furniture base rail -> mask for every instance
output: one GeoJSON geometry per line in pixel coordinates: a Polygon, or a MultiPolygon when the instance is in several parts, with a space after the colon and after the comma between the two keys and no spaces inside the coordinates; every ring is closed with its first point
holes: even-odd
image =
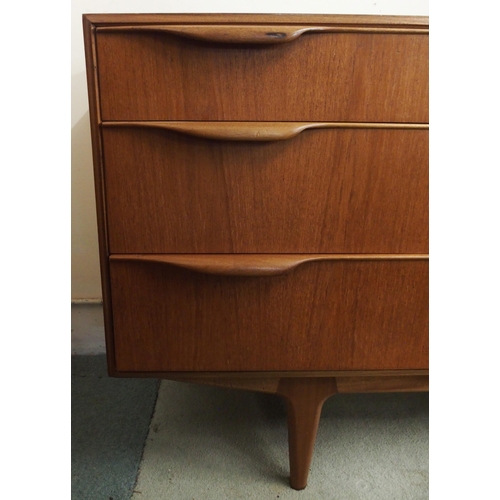
{"type": "Polygon", "coordinates": [[[391,392],[416,392],[429,390],[429,375],[400,375],[336,376],[296,376],[244,377],[236,375],[209,377],[189,374],[177,376],[173,375],[165,377],[170,380],[209,385],[274,394],[283,398],[286,402],[289,450],[290,476],[290,486],[296,490],[303,490],[307,485],[307,481],[323,404],[330,397],[338,393],[391,392]]]}

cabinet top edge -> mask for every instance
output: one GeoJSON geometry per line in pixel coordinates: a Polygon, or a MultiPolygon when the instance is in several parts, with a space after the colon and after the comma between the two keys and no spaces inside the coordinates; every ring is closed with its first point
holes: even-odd
{"type": "Polygon", "coordinates": [[[353,25],[386,26],[396,27],[401,26],[428,29],[429,23],[428,16],[371,15],[305,14],[83,14],[83,19],[96,26],[108,26],[128,24],[139,24],[190,23],[230,24],[259,23],[294,24],[315,24],[320,23],[336,25],[353,25]]]}

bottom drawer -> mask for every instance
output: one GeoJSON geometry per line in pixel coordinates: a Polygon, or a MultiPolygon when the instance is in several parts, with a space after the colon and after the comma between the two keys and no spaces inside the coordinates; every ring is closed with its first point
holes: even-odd
{"type": "MultiPolygon", "coordinates": [[[[334,257],[330,260],[304,262],[283,274],[261,276],[257,274],[276,274],[270,267],[248,265],[248,256],[236,257],[245,260],[245,267],[225,266],[224,258],[234,264],[235,257],[224,256],[217,266],[202,266],[196,270],[161,262],[134,260],[133,256],[111,257],[110,265],[114,352],[117,372],[216,371],[365,370],[428,369],[428,261],[416,259],[392,260],[357,260],[334,257]]],[[[293,265],[282,268],[293,267],[294,256],[282,256],[293,265]]],[[[189,260],[195,263],[198,256],[189,256],[189,260]]]]}

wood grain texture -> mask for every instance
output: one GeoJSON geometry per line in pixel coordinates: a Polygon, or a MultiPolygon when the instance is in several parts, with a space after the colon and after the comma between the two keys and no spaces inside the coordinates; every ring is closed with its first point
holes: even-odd
{"type": "Polygon", "coordinates": [[[289,450],[290,474],[290,486],[297,490],[303,490],[307,485],[307,481],[314,448],[319,421],[323,404],[327,398],[338,392],[334,378],[306,378],[282,378],[276,392],[285,399],[287,407],[287,415],[289,450]]]}
{"type": "Polygon", "coordinates": [[[254,391],[257,392],[275,394],[278,388],[280,378],[257,377],[253,378],[246,377],[246,378],[237,376],[233,377],[226,374],[224,377],[202,377],[198,376],[182,377],[170,377],[167,379],[182,382],[193,383],[227,388],[254,391]]]}
{"type": "Polygon", "coordinates": [[[232,372],[228,371],[220,372],[215,371],[195,372],[164,371],[160,372],[150,371],[146,372],[136,371],[132,372],[122,371],[116,373],[117,377],[129,378],[134,377],[156,378],[181,381],[182,380],[188,381],[192,378],[199,379],[244,379],[242,378],[255,379],[259,378],[268,379],[272,379],[288,377],[297,378],[320,377],[364,378],[369,377],[399,378],[404,377],[409,378],[427,376],[429,375],[429,369],[404,369],[402,370],[326,370],[320,371],[316,370],[298,371],[242,371],[232,372]]]}
{"type": "Polygon", "coordinates": [[[114,335],[118,371],[140,372],[193,371],[373,370],[428,369],[428,263],[424,261],[403,261],[367,261],[311,262],[298,267],[290,274],[272,277],[229,277],[210,275],[152,263],[111,261],[111,280],[114,317],[114,335]]]}
{"type": "Polygon", "coordinates": [[[403,16],[369,15],[307,14],[177,14],[137,14],[115,13],[113,14],[84,14],[83,18],[98,27],[109,26],[120,26],[132,24],[136,26],[155,24],[191,24],[195,23],[204,24],[256,24],[296,24],[300,25],[309,24],[327,24],[332,26],[363,27],[369,26],[374,27],[417,28],[427,31],[429,26],[429,16],[403,16]]]}
{"type": "Polygon", "coordinates": [[[321,378],[334,379],[338,393],[406,392],[429,392],[429,378],[428,374],[417,375],[403,374],[397,376],[391,375],[360,375],[350,371],[350,375],[336,376],[334,371],[329,375],[318,376],[311,372],[297,372],[288,376],[278,373],[272,375],[266,375],[264,371],[257,374],[249,373],[245,375],[222,373],[212,376],[205,374],[184,374],[174,375],[163,377],[171,380],[245,390],[268,393],[276,393],[281,381],[285,379],[311,378],[316,379],[321,378]]]}
{"type": "Polygon", "coordinates": [[[336,380],[339,393],[361,393],[384,392],[424,392],[429,391],[429,375],[420,375],[418,376],[399,376],[377,377],[356,376],[344,377],[338,377],[336,380]]]}
{"type": "Polygon", "coordinates": [[[139,32],[101,32],[97,36],[102,118],[106,120],[203,120],[262,121],[351,121],[428,123],[428,37],[420,35],[333,33],[305,34],[292,43],[256,46],[211,44],[161,33],[139,32]]]}
{"type": "Polygon", "coordinates": [[[428,253],[428,130],[329,129],[308,131],[289,141],[262,143],[202,140],[163,130],[144,128],[108,127],[103,129],[110,250],[114,253],[428,253]]]}
{"type": "Polygon", "coordinates": [[[110,293],[108,235],[107,230],[106,201],[102,154],[102,137],[100,133],[99,123],[101,122],[99,104],[99,92],[95,32],[95,27],[84,15],[83,20],[83,30],[86,59],[86,69],[92,149],[95,196],[97,212],[97,221],[99,254],[105,335],[107,357],[108,373],[113,375],[116,371],[114,353],[114,346],[112,309],[110,293]]]}
{"type": "Polygon", "coordinates": [[[84,23],[109,373],[116,376],[156,377],[278,394],[287,401],[292,488],[305,488],[323,400],[337,392],[428,391],[428,21],[427,17],[291,15],[98,15],[84,15],[84,23]]]}
{"type": "Polygon", "coordinates": [[[114,261],[145,262],[177,266],[197,272],[225,276],[278,276],[290,272],[298,266],[308,262],[327,261],[335,262],[355,260],[359,261],[396,260],[428,260],[428,255],[390,254],[281,254],[277,255],[263,254],[171,254],[167,255],[149,254],[112,254],[109,259],[114,261]]]}
{"type": "Polygon", "coordinates": [[[231,24],[199,25],[177,25],[173,24],[161,26],[153,25],[124,25],[99,28],[99,32],[147,32],[168,34],[211,43],[244,44],[275,44],[288,43],[305,34],[320,33],[379,33],[402,34],[428,34],[421,27],[415,28],[410,27],[354,26],[329,26],[267,25],[237,25],[231,24]]]}
{"type": "Polygon", "coordinates": [[[145,121],[113,121],[101,123],[103,127],[118,127],[153,128],[172,131],[198,137],[216,140],[247,141],[264,142],[269,141],[288,140],[307,130],[318,129],[328,129],[332,128],[339,129],[409,129],[428,130],[428,124],[386,123],[323,122],[219,122],[171,121],[167,122],[145,121]]]}

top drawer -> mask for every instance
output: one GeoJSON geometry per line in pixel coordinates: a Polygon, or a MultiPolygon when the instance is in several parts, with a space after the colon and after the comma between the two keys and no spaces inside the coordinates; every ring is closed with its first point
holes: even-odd
{"type": "Polygon", "coordinates": [[[103,26],[97,28],[97,54],[102,120],[213,120],[254,121],[340,121],[428,123],[428,36],[424,33],[394,33],[307,31],[315,28],[310,26],[294,39],[300,26],[229,25],[224,27],[220,25],[186,27],[165,24],[154,26],[103,26]],[[254,43],[269,39],[276,43],[254,43]]]}

